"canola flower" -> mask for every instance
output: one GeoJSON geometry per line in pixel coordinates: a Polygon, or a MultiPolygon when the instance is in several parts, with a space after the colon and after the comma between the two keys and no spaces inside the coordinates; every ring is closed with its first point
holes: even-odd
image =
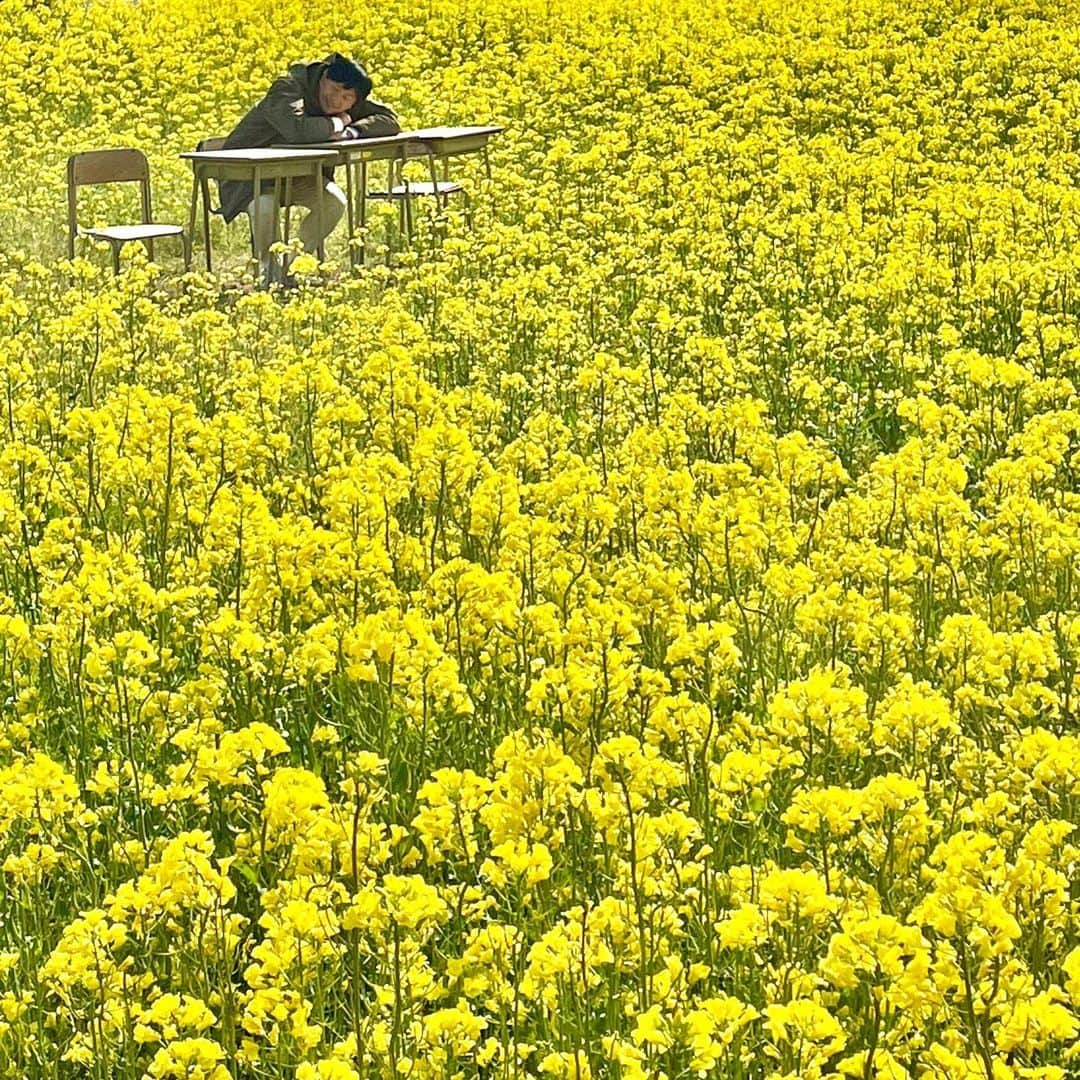
{"type": "MultiPolygon", "coordinates": [[[[1066,1080],[1080,1071],[1080,738],[1076,717],[1080,663],[1077,126],[1080,25],[1072,9],[1040,0],[677,4],[509,0],[385,5],[358,30],[340,10],[258,0],[240,12],[198,0],[8,0],[0,33],[6,157],[0,295],[0,1077],[364,1080],[399,1078],[1066,1080]],[[491,180],[469,159],[455,164],[473,199],[437,219],[420,209],[414,250],[397,252],[392,214],[372,214],[373,264],[357,277],[304,264],[300,291],[286,299],[239,288],[243,230],[217,235],[231,265],[219,280],[127,251],[119,278],[92,247],[62,262],[63,159],[119,140],[149,151],[159,216],[183,219],[191,180],[175,154],[228,127],[286,62],[335,48],[362,58],[407,126],[496,121],[491,180]]],[[[105,221],[123,198],[110,189],[87,196],[86,214],[105,221]]]]}

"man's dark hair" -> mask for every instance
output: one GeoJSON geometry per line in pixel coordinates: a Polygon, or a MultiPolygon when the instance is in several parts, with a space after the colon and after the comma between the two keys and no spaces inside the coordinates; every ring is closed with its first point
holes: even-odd
{"type": "Polygon", "coordinates": [[[347,88],[355,90],[360,100],[365,99],[371,93],[372,83],[370,78],[362,66],[355,62],[335,53],[328,58],[328,63],[325,73],[329,79],[347,88]]]}

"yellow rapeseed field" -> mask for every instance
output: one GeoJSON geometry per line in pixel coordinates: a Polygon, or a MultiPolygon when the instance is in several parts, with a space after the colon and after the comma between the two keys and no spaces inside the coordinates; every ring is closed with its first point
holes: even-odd
{"type": "MultiPolygon", "coordinates": [[[[0,1077],[106,1080],[533,1080],[826,1080],[1064,1080],[1080,1073],[1080,12],[1050,0],[735,0],[392,0],[368,6],[277,0],[0,0],[0,1040],[0,1077]],[[374,217],[369,268],[350,275],[342,236],[288,297],[243,284],[244,225],[215,226],[226,256],[222,278],[182,273],[173,251],[126,251],[120,277],[92,244],[64,261],[66,156],[95,146],[136,145],[151,158],[159,217],[186,220],[191,175],[177,154],[231,127],[287,64],[334,49],[362,60],[406,127],[496,122],[490,181],[473,158],[454,168],[472,194],[472,231],[458,205],[401,249],[389,207],[374,217]]],[[[105,221],[123,202],[114,188],[86,200],[87,216],[105,221]]]]}

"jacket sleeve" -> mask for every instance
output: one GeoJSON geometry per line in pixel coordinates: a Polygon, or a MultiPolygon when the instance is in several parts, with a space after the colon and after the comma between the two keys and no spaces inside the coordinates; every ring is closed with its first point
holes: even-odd
{"type": "Polygon", "coordinates": [[[356,133],[358,137],[373,138],[398,134],[402,130],[394,110],[387,105],[370,99],[365,99],[358,102],[351,111],[353,121],[350,126],[356,133]]]}
{"type": "Polygon", "coordinates": [[[334,124],[330,117],[308,115],[305,109],[303,87],[291,76],[276,80],[267,95],[256,107],[257,114],[280,135],[282,142],[298,144],[330,141],[334,133],[334,124]]]}

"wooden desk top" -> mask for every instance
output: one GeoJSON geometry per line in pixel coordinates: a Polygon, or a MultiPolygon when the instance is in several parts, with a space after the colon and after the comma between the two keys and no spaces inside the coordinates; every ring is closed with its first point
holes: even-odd
{"type": "Polygon", "coordinates": [[[471,137],[481,135],[494,135],[503,131],[502,126],[463,126],[459,127],[447,126],[438,126],[429,128],[415,130],[405,133],[412,138],[427,141],[471,137]]]}
{"type": "MultiPolygon", "coordinates": [[[[451,149],[455,141],[466,142],[477,140],[484,142],[493,135],[500,133],[504,128],[497,126],[465,126],[459,127],[443,126],[405,131],[389,136],[340,140],[333,140],[305,145],[310,148],[331,149],[346,157],[366,152],[383,151],[389,156],[395,156],[395,152],[402,147],[417,143],[427,146],[434,144],[441,150],[451,149]]],[[[301,144],[283,144],[283,148],[296,149],[301,144]]]]}
{"type": "Polygon", "coordinates": [[[249,164],[256,165],[307,160],[313,162],[317,160],[333,161],[337,155],[327,150],[313,147],[272,147],[270,148],[247,148],[223,150],[182,152],[179,156],[184,159],[196,162],[227,164],[249,164]]]}

